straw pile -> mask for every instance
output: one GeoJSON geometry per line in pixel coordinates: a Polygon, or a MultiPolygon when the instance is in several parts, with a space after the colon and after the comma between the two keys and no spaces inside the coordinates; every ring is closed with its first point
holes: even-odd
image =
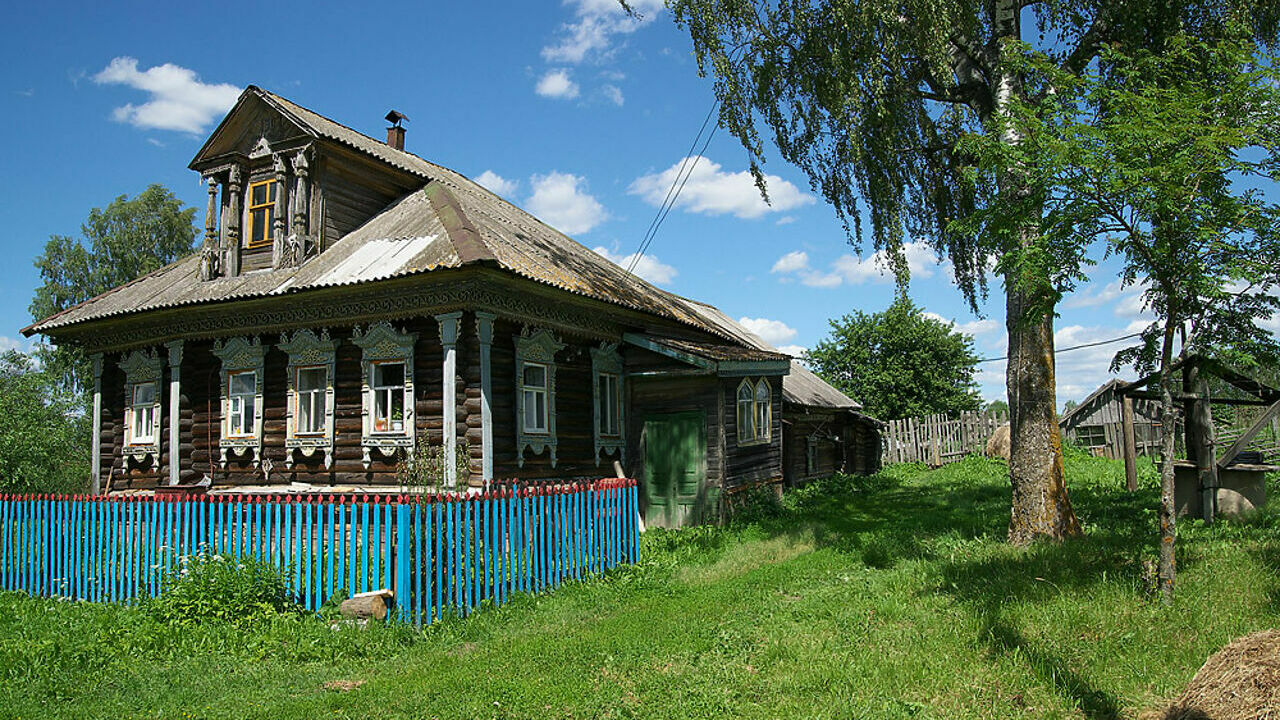
{"type": "Polygon", "coordinates": [[[1148,716],[1159,720],[1280,720],[1280,630],[1267,630],[1237,639],[1209,658],[1197,673],[1181,696],[1165,710],[1148,716]]]}

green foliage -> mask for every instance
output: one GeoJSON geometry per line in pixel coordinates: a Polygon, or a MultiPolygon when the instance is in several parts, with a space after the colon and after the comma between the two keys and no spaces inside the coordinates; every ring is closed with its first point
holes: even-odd
{"type": "MultiPolygon", "coordinates": [[[[93,208],[82,227],[80,239],[59,235],[50,236],[43,253],[34,261],[43,283],[36,290],[29,309],[34,320],[40,320],[160,268],[192,252],[196,233],[193,223],[195,208],[183,208],[183,203],[163,186],[152,184],[132,199],[122,195],[104,209],[93,208]]],[[[88,361],[78,349],[66,346],[38,347],[37,354],[43,365],[64,388],[78,392],[89,388],[92,378],[88,361]]]]}
{"type": "Polygon", "coordinates": [[[845,393],[861,402],[868,413],[882,419],[896,419],[930,414],[977,410],[981,404],[976,381],[977,356],[973,353],[973,338],[957,331],[948,324],[926,316],[907,297],[899,297],[886,311],[870,314],[858,311],[830,323],[833,334],[815,345],[807,355],[807,361],[816,373],[845,393]]]}
{"type": "Polygon", "coordinates": [[[90,427],[82,402],[67,395],[49,372],[37,369],[29,357],[15,351],[9,351],[0,357],[0,492],[46,492],[67,493],[85,491],[89,474],[90,427]]]}
{"type": "MultiPolygon", "coordinates": [[[[443,444],[436,444],[421,442],[415,446],[412,453],[402,462],[397,465],[397,482],[406,492],[419,493],[428,490],[439,490],[445,488],[445,477],[446,461],[443,444]]],[[[464,485],[470,474],[470,465],[471,461],[469,441],[464,438],[455,444],[454,471],[459,486],[464,485]]]]}
{"type": "Polygon", "coordinates": [[[393,623],[364,629],[330,624],[309,614],[268,616],[249,625],[214,622],[176,626],[135,607],[42,600],[0,592],[0,705],[8,716],[66,718],[154,717],[311,719],[322,717],[431,717],[520,718],[595,717],[639,718],[916,717],[936,718],[1135,717],[1178,693],[1208,655],[1236,636],[1280,624],[1280,515],[1271,507],[1250,521],[1186,522],[1179,557],[1183,585],[1178,606],[1165,609],[1142,590],[1142,563],[1156,551],[1153,484],[1126,494],[1122,463],[1067,451],[1067,478],[1086,529],[1081,539],[1016,548],[1003,543],[1008,511],[1004,464],[975,456],[935,471],[915,465],[892,465],[873,478],[831,478],[785,496],[786,516],[753,524],[645,532],[641,544],[643,569],[613,573],[602,582],[571,583],[545,597],[516,596],[510,604],[419,631],[393,623]]]}
{"type": "Polygon", "coordinates": [[[234,622],[254,622],[296,609],[293,590],[289,581],[274,565],[253,555],[246,555],[239,558],[204,551],[179,558],[178,566],[164,578],[161,594],[146,600],[144,606],[149,613],[162,621],[179,624],[188,624],[211,620],[234,622]]]}

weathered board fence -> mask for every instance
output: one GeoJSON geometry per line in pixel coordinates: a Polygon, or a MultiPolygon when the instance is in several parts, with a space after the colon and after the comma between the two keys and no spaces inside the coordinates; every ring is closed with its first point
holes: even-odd
{"type": "Polygon", "coordinates": [[[954,417],[941,414],[887,421],[887,426],[882,432],[883,451],[882,460],[884,465],[907,462],[918,462],[937,467],[957,461],[972,453],[981,453],[995,429],[1008,421],[1006,412],[963,412],[954,417]]]}
{"type": "Polygon", "coordinates": [[[384,588],[394,591],[394,615],[403,622],[430,623],[449,613],[469,614],[487,600],[500,605],[516,593],[535,593],[636,560],[638,551],[637,490],[634,480],[616,479],[556,485],[522,486],[476,494],[435,494],[386,496],[216,496],[184,497],[0,495],[0,589],[81,600],[127,603],[162,592],[165,575],[180,570],[186,557],[203,552],[234,559],[253,554],[275,565],[290,578],[299,604],[315,611],[342,589],[349,595],[384,588]]]}

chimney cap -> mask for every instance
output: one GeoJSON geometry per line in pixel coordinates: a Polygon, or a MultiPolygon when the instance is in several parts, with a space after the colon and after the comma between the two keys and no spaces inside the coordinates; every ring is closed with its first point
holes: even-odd
{"type": "Polygon", "coordinates": [[[394,109],[389,111],[385,117],[386,120],[396,126],[399,126],[401,122],[409,120],[407,116],[394,109]]]}

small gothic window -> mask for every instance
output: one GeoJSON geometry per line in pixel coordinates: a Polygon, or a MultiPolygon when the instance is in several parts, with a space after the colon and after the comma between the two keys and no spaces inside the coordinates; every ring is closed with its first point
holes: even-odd
{"type": "Polygon", "coordinates": [[[754,391],[749,381],[743,380],[740,384],[737,391],[737,436],[739,444],[755,441],[754,414],[753,407],[754,391]]]}
{"type": "Polygon", "coordinates": [[[771,436],[772,415],[771,410],[771,389],[766,379],[760,379],[756,386],[754,396],[755,437],[760,440],[768,440],[771,436]]]}

